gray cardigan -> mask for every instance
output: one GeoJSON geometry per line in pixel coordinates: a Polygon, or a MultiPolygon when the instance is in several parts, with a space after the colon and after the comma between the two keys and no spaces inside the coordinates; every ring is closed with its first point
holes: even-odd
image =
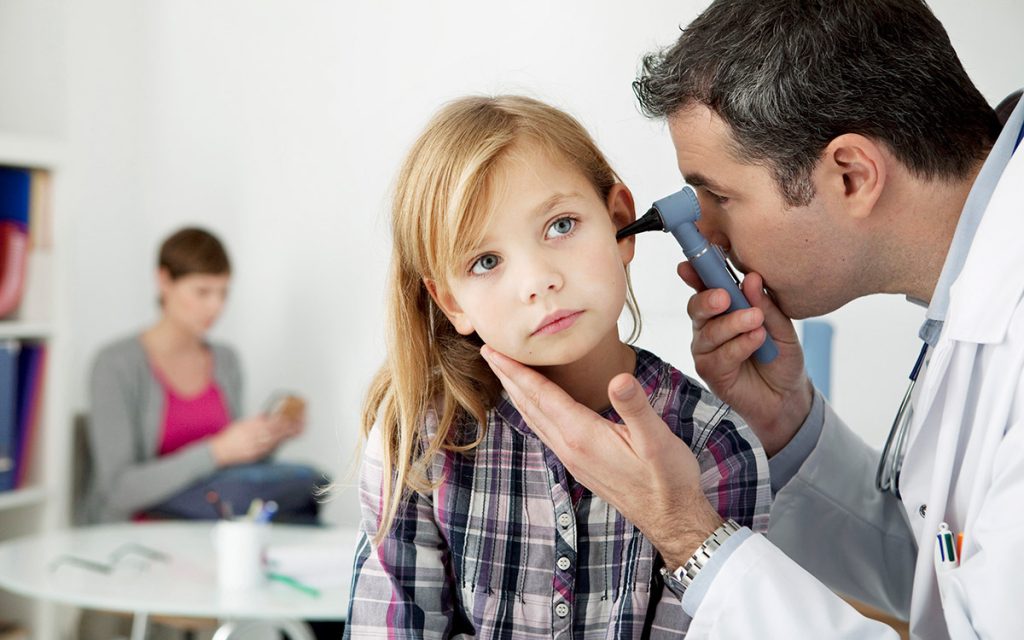
{"type": "MultiPolygon", "coordinates": [[[[139,335],[133,335],[102,348],[94,362],[90,382],[90,413],[87,430],[91,475],[85,500],[84,519],[92,523],[129,520],[135,512],[157,504],[217,469],[208,437],[163,456],[157,456],[165,406],[164,390],[153,373],[139,335]]],[[[211,344],[214,364],[214,377],[225,397],[231,419],[237,419],[241,413],[242,377],[238,359],[233,350],[225,345],[211,344]]]]}

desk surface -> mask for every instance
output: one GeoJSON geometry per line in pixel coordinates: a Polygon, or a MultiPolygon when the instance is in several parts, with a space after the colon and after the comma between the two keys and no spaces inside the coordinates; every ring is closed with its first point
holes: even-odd
{"type": "Polygon", "coordinates": [[[85,527],[15,539],[0,544],[0,587],[19,594],[82,607],[120,611],[221,618],[343,620],[347,611],[351,566],[357,534],[354,529],[325,528],[272,525],[269,545],[298,545],[322,547],[326,553],[336,553],[346,561],[328,563],[333,566],[345,566],[345,573],[321,588],[318,598],[275,581],[258,589],[236,593],[218,591],[211,522],[147,522],[85,527]],[[62,562],[56,569],[50,568],[56,559],[66,554],[106,564],[114,552],[128,542],[168,554],[168,561],[148,560],[134,554],[119,561],[112,572],[107,575],[62,562]]]}

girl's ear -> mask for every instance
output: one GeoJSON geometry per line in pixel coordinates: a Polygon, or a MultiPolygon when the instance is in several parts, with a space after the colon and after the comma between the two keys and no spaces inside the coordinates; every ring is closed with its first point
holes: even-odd
{"type": "MultiPolygon", "coordinates": [[[[633,197],[628,187],[621,183],[616,183],[611,189],[607,198],[606,204],[616,232],[636,220],[636,212],[633,197]]],[[[630,236],[618,241],[618,246],[624,264],[629,264],[634,256],[635,242],[635,236],[630,236]]]]}
{"type": "Polygon", "coordinates": [[[450,291],[443,287],[439,287],[435,280],[428,278],[423,278],[423,283],[432,299],[452,324],[458,333],[462,335],[470,335],[475,331],[469,318],[463,311],[450,291]]]}

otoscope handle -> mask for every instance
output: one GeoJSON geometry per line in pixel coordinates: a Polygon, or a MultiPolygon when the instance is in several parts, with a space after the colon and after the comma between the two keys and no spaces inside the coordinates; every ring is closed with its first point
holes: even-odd
{"type": "MultiPolygon", "coordinates": [[[[729,294],[731,303],[726,313],[750,307],[724,257],[700,232],[695,223],[700,217],[700,205],[695,191],[688,185],[679,191],[654,203],[653,208],[658,214],[665,230],[671,232],[706,287],[725,289],[729,294]]],[[[765,341],[753,355],[758,361],[765,364],[771,362],[779,353],[771,336],[766,334],[765,341]]]]}
{"type": "MultiPolygon", "coordinates": [[[[707,250],[696,256],[687,258],[707,288],[724,288],[730,296],[730,305],[725,313],[729,313],[741,309],[745,309],[751,306],[742,293],[738,285],[720,253],[713,246],[708,246],[707,250]]],[[[766,334],[765,341],[754,353],[754,357],[762,364],[770,363],[778,354],[778,349],[771,336],[766,334]]]]}

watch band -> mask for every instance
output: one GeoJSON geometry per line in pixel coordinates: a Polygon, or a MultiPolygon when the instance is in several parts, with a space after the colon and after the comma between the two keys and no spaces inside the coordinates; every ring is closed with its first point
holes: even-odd
{"type": "Polygon", "coordinates": [[[731,535],[740,530],[740,525],[731,519],[727,519],[703,542],[685,564],[672,571],[665,567],[660,570],[666,585],[676,596],[681,598],[686,589],[690,586],[700,571],[710,560],[713,554],[731,535]]]}

